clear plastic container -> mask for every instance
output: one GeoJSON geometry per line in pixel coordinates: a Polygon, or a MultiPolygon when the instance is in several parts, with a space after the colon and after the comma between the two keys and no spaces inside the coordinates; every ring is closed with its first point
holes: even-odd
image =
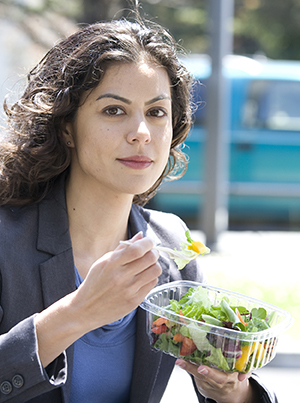
{"type": "Polygon", "coordinates": [[[241,294],[199,283],[187,281],[175,281],[155,288],[150,292],[140,306],[147,311],[147,329],[151,346],[156,349],[178,358],[183,358],[198,365],[202,364],[228,372],[241,372],[246,373],[262,367],[269,363],[276,355],[278,336],[293,324],[293,319],[288,312],[272,305],[241,294]],[[210,300],[214,306],[218,306],[224,296],[228,297],[230,306],[242,306],[250,311],[254,308],[264,308],[269,316],[272,313],[272,326],[263,331],[249,332],[232,329],[195,320],[168,310],[169,301],[173,299],[179,301],[188,290],[200,286],[206,289],[210,300]],[[162,324],[162,328],[153,326],[153,322],[159,318],[164,318],[158,321],[158,325],[162,324]]]}

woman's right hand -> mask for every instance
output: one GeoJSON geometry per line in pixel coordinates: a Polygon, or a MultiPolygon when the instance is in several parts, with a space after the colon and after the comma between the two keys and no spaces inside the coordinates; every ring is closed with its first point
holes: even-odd
{"type": "Polygon", "coordinates": [[[68,347],[87,332],[122,318],[136,308],[143,300],[149,291],[156,285],[161,272],[161,266],[157,263],[158,257],[158,252],[154,250],[152,241],[148,238],[143,238],[140,232],[131,239],[131,245],[119,245],[115,250],[104,255],[92,265],[84,281],[77,290],[57,301],[35,317],[35,321],[40,359],[44,367],[48,365],[68,347]]]}
{"type": "Polygon", "coordinates": [[[140,232],[131,239],[131,245],[120,245],[112,252],[107,253],[95,262],[91,267],[84,281],[79,288],[73,302],[79,305],[81,320],[89,330],[99,327],[117,320],[123,317],[137,307],[143,300],[149,291],[156,285],[161,272],[160,266],[157,262],[159,255],[157,251],[153,249],[153,242],[148,238],[143,238],[140,232]]]}

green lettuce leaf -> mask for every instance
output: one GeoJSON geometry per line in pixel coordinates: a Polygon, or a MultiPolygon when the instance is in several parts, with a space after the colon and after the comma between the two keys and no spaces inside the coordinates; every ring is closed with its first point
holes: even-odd
{"type": "Polygon", "coordinates": [[[208,295],[208,293],[207,289],[201,286],[200,286],[195,289],[195,290],[191,295],[188,303],[191,304],[198,306],[202,306],[207,310],[211,309],[212,304],[208,295]]]}
{"type": "Polygon", "coordinates": [[[189,332],[198,350],[202,351],[201,352],[205,351],[209,351],[213,348],[214,348],[209,342],[206,336],[207,334],[208,333],[202,330],[196,324],[192,324],[188,326],[188,328],[189,332]]]}
{"type": "Polygon", "coordinates": [[[211,352],[211,353],[207,358],[206,356],[206,360],[212,364],[216,365],[219,369],[221,369],[225,371],[230,371],[230,368],[225,357],[224,357],[220,348],[216,348],[212,347],[211,352]]]}

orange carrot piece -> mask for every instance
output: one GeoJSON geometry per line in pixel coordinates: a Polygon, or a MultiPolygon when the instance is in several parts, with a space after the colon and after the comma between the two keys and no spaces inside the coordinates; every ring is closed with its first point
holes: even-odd
{"type": "Polygon", "coordinates": [[[241,323],[245,326],[246,326],[248,322],[245,322],[242,317],[237,307],[235,310],[238,317],[241,323]]]}
{"type": "Polygon", "coordinates": [[[177,333],[173,336],[173,340],[178,342],[182,342],[183,341],[185,336],[184,337],[181,333],[177,333]]]}
{"type": "Polygon", "coordinates": [[[156,326],[158,327],[162,325],[167,323],[168,321],[168,319],[160,317],[154,321],[152,325],[152,327],[156,327],[156,326]]]}
{"type": "Polygon", "coordinates": [[[164,324],[160,326],[153,327],[151,330],[153,333],[158,334],[166,333],[168,329],[166,325],[164,324]]]}

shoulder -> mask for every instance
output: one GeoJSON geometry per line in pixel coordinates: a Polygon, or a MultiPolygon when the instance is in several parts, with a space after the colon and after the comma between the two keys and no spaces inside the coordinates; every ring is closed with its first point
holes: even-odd
{"type": "Polygon", "coordinates": [[[5,205],[0,207],[0,230],[3,234],[3,231],[13,229],[17,229],[18,226],[26,226],[32,222],[33,218],[37,216],[37,204],[32,204],[24,206],[20,207],[17,207],[5,205]]]}
{"type": "Polygon", "coordinates": [[[5,260],[11,253],[13,255],[18,250],[19,252],[28,250],[29,246],[36,243],[36,237],[38,226],[38,211],[37,206],[35,204],[22,207],[0,206],[0,253],[2,258],[4,253],[5,260]]]}

